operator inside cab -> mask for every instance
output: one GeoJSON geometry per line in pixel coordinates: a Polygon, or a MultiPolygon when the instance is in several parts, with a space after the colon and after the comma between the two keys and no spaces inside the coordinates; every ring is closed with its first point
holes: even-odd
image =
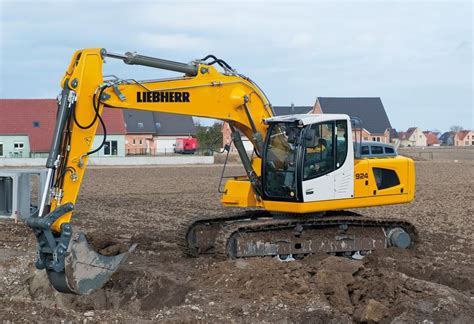
{"type": "Polygon", "coordinates": [[[325,172],[327,168],[328,158],[328,140],[331,140],[330,137],[327,140],[324,135],[326,132],[321,125],[313,125],[306,133],[304,168],[304,179],[313,178],[325,172]]]}

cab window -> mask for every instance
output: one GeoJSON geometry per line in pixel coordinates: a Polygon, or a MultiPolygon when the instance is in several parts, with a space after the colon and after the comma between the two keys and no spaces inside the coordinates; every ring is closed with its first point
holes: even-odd
{"type": "Polygon", "coordinates": [[[334,152],[333,148],[334,126],[334,121],[310,125],[312,126],[306,129],[304,139],[305,139],[304,156],[303,179],[304,180],[312,179],[328,173],[334,170],[334,152]]]}
{"type": "Polygon", "coordinates": [[[265,179],[264,184],[264,188],[265,194],[269,197],[277,199],[292,200],[297,199],[296,171],[297,161],[296,162],[300,139],[300,133],[302,128],[295,126],[297,125],[282,123],[272,125],[269,131],[267,141],[267,145],[265,154],[264,175],[265,179]]]}
{"type": "Polygon", "coordinates": [[[345,120],[338,120],[340,121],[336,121],[336,131],[335,129],[336,137],[336,143],[335,141],[336,149],[336,164],[335,169],[337,169],[341,167],[344,163],[346,158],[348,149],[347,134],[347,121],[345,120]]]}

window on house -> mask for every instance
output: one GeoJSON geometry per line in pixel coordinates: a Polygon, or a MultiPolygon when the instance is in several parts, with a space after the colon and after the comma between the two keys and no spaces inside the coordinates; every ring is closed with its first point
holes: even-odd
{"type": "Polygon", "coordinates": [[[104,155],[109,156],[114,156],[118,155],[118,145],[116,140],[111,140],[113,141],[106,141],[104,144],[104,155]]]}
{"type": "Polygon", "coordinates": [[[35,128],[39,128],[40,126],[40,122],[38,121],[33,121],[33,127],[35,128]]]}
{"type": "Polygon", "coordinates": [[[24,143],[22,142],[15,142],[14,145],[14,149],[18,150],[22,150],[24,147],[24,143]]]}
{"type": "Polygon", "coordinates": [[[133,140],[133,145],[135,145],[136,144],[136,140],[134,138],[133,140]]]}
{"type": "Polygon", "coordinates": [[[3,143],[0,143],[0,157],[3,157],[3,143]]]}
{"type": "Polygon", "coordinates": [[[137,125],[139,129],[143,129],[144,128],[144,124],[142,122],[138,122],[137,125]]]}
{"type": "Polygon", "coordinates": [[[144,144],[143,143],[142,139],[140,139],[139,142],[140,145],[144,144]]]}

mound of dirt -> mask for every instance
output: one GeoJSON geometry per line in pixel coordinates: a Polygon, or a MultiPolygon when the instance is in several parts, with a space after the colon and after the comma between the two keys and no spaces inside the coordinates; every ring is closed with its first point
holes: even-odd
{"type": "Polygon", "coordinates": [[[368,321],[362,316],[367,313],[367,309],[374,308],[374,304],[379,304],[379,312],[383,312],[383,316],[405,322],[422,322],[428,320],[438,322],[463,322],[468,318],[474,318],[474,304],[471,298],[446,286],[406,276],[402,273],[389,269],[365,268],[355,276],[355,281],[350,285],[348,290],[353,305],[357,305],[354,315],[354,321],[368,321]]]}
{"type": "Polygon", "coordinates": [[[126,267],[122,267],[103,288],[88,296],[81,296],[62,294],[57,293],[49,284],[45,271],[36,271],[33,276],[27,278],[28,286],[28,293],[31,298],[44,304],[57,304],[63,309],[79,312],[84,312],[94,310],[113,310],[135,314],[139,314],[143,312],[181,305],[184,302],[186,294],[192,289],[179,284],[163,275],[141,269],[137,270],[130,269],[126,267]]]}
{"type": "MultiPolygon", "coordinates": [[[[317,307],[309,307],[310,312],[322,319],[343,321],[346,319],[358,322],[378,322],[388,318],[397,318],[404,321],[412,322],[430,319],[443,322],[453,320],[462,320],[466,318],[474,318],[474,311],[465,311],[473,308],[474,302],[467,296],[447,286],[408,276],[397,270],[399,259],[403,265],[404,257],[415,252],[407,250],[388,249],[376,256],[371,256],[363,262],[340,257],[326,256],[313,256],[303,260],[286,263],[274,259],[264,258],[219,262],[215,264],[204,277],[200,286],[215,287],[216,291],[232,291],[240,299],[265,301],[276,298],[286,304],[310,304],[318,301],[317,307]],[[387,264],[390,258],[393,262],[392,266],[386,267],[380,264],[387,264]],[[393,259],[394,254],[399,258],[393,259]]],[[[310,318],[307,312],[302,312],[295,320],[300,321],[310,318]]]]}

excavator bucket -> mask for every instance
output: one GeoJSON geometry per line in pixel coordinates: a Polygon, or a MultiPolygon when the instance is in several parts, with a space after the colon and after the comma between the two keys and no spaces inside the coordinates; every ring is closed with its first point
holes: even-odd
{"type": "Polygon", "coordinates": [[[134,250],[135,246],[133,246],[126,252],[111,256],[102,255],[94,250],[88,243],[84,233],[78,233],[75,238],[71,239],[65,259],[64,271],[58,272],[47,270],[48,278],[55,289],[61,292],[82,295],[87,295],[104,286],[118,268],[125,260],[130,252],[134,250]]]}
{"type": "Polygon", "coordinates": [[[73,233],[70,223],[62,223],[60,233],[52,233],[51,226],[55,220],[73,209],[72,203],[66,203],[45,216],[40,217],[36,214],[27,219],[27,223],[33,230],[38,242],[37,258],[35,264],[38,269],[45,269],[51,284],[59,292],[83,295],[87,295],[102,287],[125,260],[128,254],[134,250],[137,245],[133,245],[127,250],[123,244],[113,244],[99,247],[99,253],[88,243],[84,232],[73,233]]]}

